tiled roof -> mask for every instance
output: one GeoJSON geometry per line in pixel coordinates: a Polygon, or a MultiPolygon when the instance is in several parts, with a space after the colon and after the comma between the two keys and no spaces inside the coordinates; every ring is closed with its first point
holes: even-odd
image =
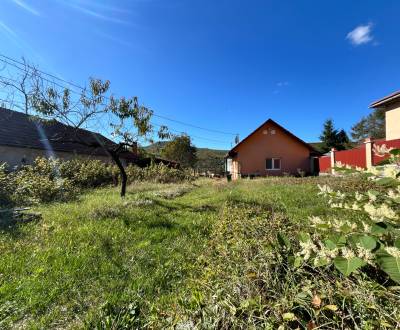
{"type": "Polygon", "coordinates": [[[109,146],[114,146],[115,143],[98,133],[82,129],[76,129],[58,122],[40,122],[33,117],[20,112],[10,110],[0,107],[0,145],[40,149],[48,149],[49,144],[54,151],[73,152],[73,153],[91,155],[108,155],[104,149],[100,147],[95,147],[100,143],[109,146]]]}

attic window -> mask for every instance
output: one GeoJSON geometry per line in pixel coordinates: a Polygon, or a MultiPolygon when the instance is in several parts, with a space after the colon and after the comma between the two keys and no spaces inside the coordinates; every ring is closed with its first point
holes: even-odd
{"type": "Polygon", "coordinates": [[[281,159],[279,158],[267,158],[266,161],[266,170],[280,170],[281,168],[281,159]]]}

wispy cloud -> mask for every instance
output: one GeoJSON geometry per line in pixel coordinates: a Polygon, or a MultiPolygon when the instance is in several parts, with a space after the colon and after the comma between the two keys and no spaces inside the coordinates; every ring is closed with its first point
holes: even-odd
{"type": "Polygon", "coordinates": [[[62,4],[71,8],[83,14],[102,20],[115,23],[122,24],[130,24],[129,22],[119,17],[116,17],[115,13],[121,14],[122,13],[127,13],[129,12],[117,7],[94,3],[95,2],[86,2],[70,0],[66,1],[67,0],[59,0],[62,4]],[[110,14],[110,12],[114,12],[114,14],[110,14]]]}
{"type": "Polygon", "coordinates": [[[22,38],[18,35],[16,31],[4,22],[0,20],[0,36],[4,36],[6,38],[17,47],[22,51],[23,55],[29,55],[29,57],[34,59],[36,62],[45,63],[46,63],[41,55],[22,38]]]}
{"type": "Polygon", "coordinates": [[[289,85],[289,82],[287,81],[279,81],[281,82],[277,82],[276,86],[279,87],[284,87],[289,85]]]}
{"type": "Polygon", "coordinates": [[[273,94],[277,94],[280,93],[281,90],[286,87],[290,85],[291,84],[287,81],[280,81],[276,83],[275,88],[273,91],[273,94]]]}
{"type": "Polygon", "coordinates": [[[97,34],[102,37],[111,41],[119,44],[125,46],[130,47],[134,46],[130,42],[116,37],[107,33],[102,32],[98,31],[96,31],[96,35],[97,34]]]}
{"type": "Polygon", "coordinates": [[[40,15],[39,11],[38,11],[34,8],[29,5],[23,0],[12,0],[16,5],[32,14],[37,16],[41,16],[40,15]]]}
{"type": "Polygon", "coordinates": [[[0,34],[2,31],[2,35],[3,34],[10,39],[16,40],[17,38],[18,40],[18,35],[15,33],[13,29],[12,29],[7,25],[4,22],[0,21],[0,34]]]}
{"type": "Polygon", "coordinates": [[[360,45],[369,43],[374,40],[372,33],[373,23],[369,23],[365,25],[360,25],[358,26],[347,34],[346,39],[348,39],[354,46],[358,46],[360,45]]]}

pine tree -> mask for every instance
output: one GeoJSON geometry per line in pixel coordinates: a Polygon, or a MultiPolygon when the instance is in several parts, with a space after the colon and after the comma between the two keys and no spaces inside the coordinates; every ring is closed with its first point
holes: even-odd
{"type": "Polygon", "coordinates": [[[334,148],[338,150],[345,150],[348,146],[350,141],[348,135],[342,128],[339,132],[336,128],[335,130],[334,124],[332,119],[327,119],[324,123],[322,133],[320,137],[322,144],[321,149],[323,152],[327,152],[334,148]]]}

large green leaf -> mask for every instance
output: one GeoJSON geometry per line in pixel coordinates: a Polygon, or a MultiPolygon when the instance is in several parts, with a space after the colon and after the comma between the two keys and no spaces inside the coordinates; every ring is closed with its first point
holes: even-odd
{"type": "Polygon", "coordinates": [[[381,178],[375,181],[377,184],[385,186],[392,186],[397,184],[397,180],[393,179],[395,178],[386,177],[385,178],[381,178]]]}
{"type": "Polygon", "coordinates": [[[376,248],[377,242],[376,244],[376,239],[370,236],[357,234],[352,234],[348,239],[348,241],[353,248],[355,248],[359,245],[368,250],[372,250],[376,248]]]}
{"type": "Polygon", "coordinates": [[[375,249],[377,243],[376,242],[375,238],[374,238],[370,236],[364,235],[359,238],[359,241],[362,247],[363,247],[366,249],[371,250],[375,249]]]}
{"type": "Polygon", "coordinates": [[[310,239],[310,234],[308,233],[300,232],[298,235],[298,237],[300,241],[305,243],[309,241],[310,241],[311,237],[310,239]]]}
{"type": "Polygon", "coordinates": [[[346,237],[338,234],[333,234],[329,236],[329,240],[331,240],[337,247],[341,247],[345,246],[346,242],[346,237]]]}
{"type": "Polygon", "coordinates": [[[335,266],[343,275],[348,276],[353,272],[366,264],[363,260],[357,257],[349,258],[349,259],[342,257],[336,257],[334,260],[334,264],[335,266]]]}
{"type": "Polygon", "coordinates": [[[388,274],[390,278],[398,283],[400,283],[400,258],[389,255],[380,255],[377,260],[380,267],[384,272],[388,274]]]}
{"type": "Polygon", "coordinates": [[[400,154],[400,149],[396,149],[398,148],[390,150],[390,154],[395,156],[399,156],[400,154]]]}

